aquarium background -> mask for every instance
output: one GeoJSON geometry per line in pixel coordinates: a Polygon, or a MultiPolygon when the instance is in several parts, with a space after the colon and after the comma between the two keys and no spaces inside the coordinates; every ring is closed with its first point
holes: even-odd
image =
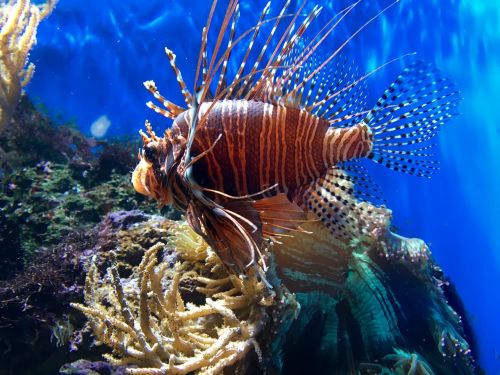
{"type": "MultiPolygon", "coordinates": [[[[436,260],[455,284],[465,304],[476,332],[480,353],[480,362],[489,375],[500,373],[500,251],[498,247],[500,196],[499,182],[500,170],[500,128],[497,115],[500,96],[500,6],[497,0],[402,0],[373,22],[349,44],[345,54],[356,59],[363,70],[368,71],[390,59],[411,52],[417,52],[417,58],[432,62],[457,83],[464,99],[461,105],[462,115],[445,126],[439,137],[441,171],[430,180],[400,174],[375,166],[371,168],[377,182],[382,185],[387,203],[394,213],[394,224],[402,235],[421,238],[428,242],[436,260]]],[[[109,127],[105,136],[136,134],[148,117],[159,130],[170,124],[152,112],[143,104],[150,99],[141,82],[154,78],[162,94],[181,103],[178,87],[163,51],[166,45],[175,52],[186,80],[191,86],[201,33],[211,2],[199,0],[189,1],[89,0],[84,3],[74,0],[61,0],[55,12],[39,26],[38,41],[29,58],[37,65],[35,75],[26,92],[54,116],[72,120],[87,134],[91,134],[91,125],[98,119],[103,130],[109,127]]],[[[324,47],[327,52],[391,2],[379,0],[366,0],[359,4],[324,47]]],[[[373,102],[411,58],[407,58],[384,69],[369,80],[369,102],[373,102]]],[[[243,0],[241,25],[251,26],[265,2],[243,0]]],[[[350,1],[315,1],[325,7],[316,28],[350,1]]],[[[215,17],[220,21],[223,15],[221,6],[215,17]]],[[[315,2],[311,0],[306,8],[311,9],[315,2]]],[[[275,10],[282,2],[275,0],[275,10]]]]}

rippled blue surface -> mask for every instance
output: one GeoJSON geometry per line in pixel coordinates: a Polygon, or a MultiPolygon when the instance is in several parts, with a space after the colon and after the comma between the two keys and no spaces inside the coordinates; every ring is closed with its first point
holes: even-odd
{"type": "MultiPolygon", "coordinates": [[[[434,63],[458,84],[464,98],[461,108],[462,116],[448,124],[439,136],[442,164],[440,174],[431,180],[419,179],[376,168],[377,181],[383,186],[389,206],[394,212],[395,224],[403,234],[422,238],[429,242],[437,261],[456,284],[469,312],[479,340],[482,364],[489,374],[500,373],[500,238],[500,156],[498,112],[500,101],[500,5],[497,0],[401,0],[354,39],[347,52],[356,57],[363,69],[368,70],[392,58],[415,50],[419,57],[434,63]]],[[[191,82],[199,45],[200,33],[211,2],[197,0],[188,2],[157,0],[146,2],[139,0],[89,0],[84,3],[74,0],[61,0],[56,12],[39,28],[39,41],[31,56],[38,69],[28,89],[29,94],[45,104],[52,113],[75,119],[83,130],[88,132],[92,122],[102,115],[107,115],[111,122],[110,134],[136,133],[148,117],[161,129],[164,121],[146,108],[144,103],[151,98],[142,85],[143,80],[154,79],[164,94],[180,103],[182,99],[163,52],[164,45],[174,49],[187,82],[191,82]]],[[[364,0],[342,26],[329,45],[334,45],[389,3],[385,1],[364,0]]],[[[369,81],[371,100],[375,99],[402,67],[398,62],[378,74],[369,81]]],[[[242,0],[242,22],[250,25],[260,11],[264,1],[242,0]]],[[[325,8],[320,20],[327,20],[333,13],[349,4],[346,0],[330,2],[318,0],[325,8]]],[[[222,15],[219,11],[216,16],[219,21],[222,15]]],[[[311,0],[308,9],[315,3],[311,0]]]]}

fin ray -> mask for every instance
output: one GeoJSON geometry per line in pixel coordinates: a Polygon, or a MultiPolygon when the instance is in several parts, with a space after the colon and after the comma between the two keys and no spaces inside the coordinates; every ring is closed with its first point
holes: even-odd
{"type": "Polygon", "coordinates": [[[294,203],[289,200],[285,194],[279,194],[273,197],[265,198],[258,200],[253,203],[253,207],[259,212],[261,221],[263,226],[263,232],[272,233],[279,236],[280,235],[287,231],[297,230],[300,225],[309,220],[306,213],[294,203]]]}

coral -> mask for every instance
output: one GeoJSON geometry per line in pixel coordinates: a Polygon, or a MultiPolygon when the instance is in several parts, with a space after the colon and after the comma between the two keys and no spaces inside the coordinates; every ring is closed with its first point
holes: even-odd
{"type": "Polygon", "coordinates": [[[133,167],[136,163],[137,159],[136,151],[138,142],[125,138],[112,142],[100,140],[96,141],[96,145],[98,157],[89,173],[91,180],[97,183],[109,180],[111,175],[114,174],[128,175],[133,167]]]}
{"type": "Polygon", "coordinates": [[[73,173],[73,177],[86,186],[108,181],[112,174],[124,175],[129,173],[136,163],[137,157],[137,141],[127,137],[116,138],[109,140],[97,140],[87,137],[79,131],[77,125],[72,122],[60,124],[48,117],[40,106],[35,107],[27,96],[23,96],[14,113],[10,126],[0,133],[0,145],[5,153],[2,161],[8,163],[11,169],[19,169],[25,167],[32,167],[41,161],[48,161],[59,164],[68,164],[73,173]]]}
{"type": "MultiPolygon", "coordinates": [[[[408,353],[419,352],[419,356],[414,362],[421,372],[427,371],[422,359],[436,373],[449,375],[474,373],[476,368],[468,341],[473,341],[470,330],[466,336],[467,317],[461,308],[462,317],[455,312],[456,298],[447,301],[449,282],[445,280],[441,270],[436,265],[426,244],[420,239],[402,237],[390,231],[390,211],[383,208],[377,208],[375,220],[361,219],[363,230],[359,233],[343,240],[334,237],[318,223],[308,222],[300,227],[310,234],[283,238],[273,248],[277,273],[285,286],[292,292],[297,293],[297,299],[301,306],[301,313],[291,327],[287,338],[282,340],[283,351],[274,364],[286,373],[328,372],[374,374],[392,373],[411,368],[411,355],[393,368],[381,366],[381,361],[396,347],[408,353]],[[296,360],[297,353],[307,353],[315,365],[304,367],[296,360]]],[[[358,203],[366,208],[360,212],[375,211],[366,203],[358,203]]],[[[354,215],[358,212],[354,210],[349,214],[354,215]]]]}
{"type": "Polygon", "coordinates": [[[49,0],[42,6],[33,4],[28,0],[10,0],[8,3],[0,4],[0,131],[9,123],[12,113],[18,102],[21,94],[22,88],[26,86],[32,77],[34,70],[34,64],[30,62],[27,66],[28,57],[28,53],[36,42],[36,33],[39,22],[49,15],[56,4],[57,0],[49,0]]]}
{"type": "MultiPolygon", "coordinates": [[[[86,228],[99,222],[106,213],[120,209],[130,210],[140,208],[147,212],[159,212],[155,203],[146,201],[143,197],[135,193],[129,182],[129,172],[135,163],[136,144],[129,141],[95,141],[88,139],[74,127],[70,125],[58,125],[34,107],[25,95],[17,108],[11,125],[0,136],[0,145],[6,153],[2,161],[8,164],[9,168],[0,169],[0,208],[3,214],[0,218],[0,253],[0,279],[8,278],[21,269],[34,252],[52,247],[72,231],[86,228]]],[[[170,212],[164,211],[169,216],[170,212]]]]}
{"type": "Polygon", "coordinates": [[[242,361],[253,348],[260,359],[262,355],[257,339],[269,322],[270,312],[275,300],[275,293],[270,291],[265,283],[252,274],[238,277],[228,273],[212,250],[185,223],[176,225],[169,244],[174,245],[183,262],[174,265],[166,260],[158,261],[158,256],[169,247],[160,242],[146,251],[140,265],[128,279],[121,279],[114,263],[109,269],[106,277],[100,277],[95,266],[91,266],[87,278],[85,290],[85,304],[72,304],[87,316],[97,340],[112,348],[113,352],[104,356],[114,365],[128,365],[127,374],[157,374],[218,373],[230,366],[242,366],[242,361]],[[191,289],[189,293],[182,292],[182,285],[191,289]]]}
{"type": "Polygon", "coordinates": [[[385,360],[389,360],[395,362],[392,367],[396,374],[401,375],[435,375],[430,366],[426,362],[419,354],[415,353],[408,353],[403,350],[399,349],[394,349],[395,354],[390,354],[384,357],[385,360]]]}
{"type": "Polygon", "coordinates": [[[326,229],[314,222],[302,224],[307,234],[282,238],[270,248],[266,256],[271,266],[265,276],[274,286],[274,300],[265,285],[251,273],[248,278],[229,275],[213,251],[186,223],[170,222],[166,225],[146,227],[133,225],[134,215],[130,217],[131,224],[115,236],[119,244],[126,244],[136,260],[143,247],[150,247],[139,267],[130,267],[118,252],[105,275],[101,277],[103,261],[96,260],[101,266],[92,268],[87,277],[86,304],[74,305],[87,315],[98,341],[113,349],[106,357],[115,365],[127,364],[127,373],[147,374],[219,371],[227,365],[222,359],[235,361],[228,369],[233,372],[243,364],[257,342],[262,349],[262,367],[277,373],[332,372],[371,374],[410,373],[473,374],[475,366],[462,327],[463,321],[445,298],[443,275],[434,263],[428,249],[422,241],[398,236],[389,231],[389,214],[380,209],[380,221],[373,221],[369,235],[342,240],[334,239],[326,229]],[[298,305],[285,288],[295,292],[302,310],[297,319],[298,305]],[[224,347],[212,346],[222,342],[228,334],[233,336],[224,347]],[[311,360],[306,363],[300,360],[305,355],[311,360]],[[249,291],[249,285],[259,287],[249,291]]]}
{"type": "MultiPolygon", "coordinates": [[[[2,193],[0,204],[3,214],[0,220],[0,228],[4,235],[1,240],[3,257],[1,266],[14,270],[19,269],[32,254],[43,246],[49,247],[59,243],[62,238],[79,228],[84,229],[99,222],[101,217],[114,210],[121,209],[134,209],[140,207],[150,212],[157,212],[156,205],[145,203],[145,199],[134,193],[127,175],[112,174],[108,181],[86,187],[73,177],[73,172],[68,166],[46,162],[30,168],[15,171],[5,176],[0,186],[2,193]]],[[[8,277],[10,273],[3,273],[2,278],[8,277]]]]}
{"type": "Polygon", "coordinates": [[[173,224],[161,217],[148,215],[140,211],[119,211],[108,214],[99,224],[84,230],[76,230],[64,238],[52,249],[38,252],[22,272],[9,280],[0,280],[0,357],[3,373],[18,373],[19,366],[23,365],[27,373],[40,373],[42,368],[48,373],[57,373],[57,369],[65,362],[83,357],[92,359],[100,357],[101,352],[90,344],[90,333],[81,329],[84,318],[69,306],[69,302],[82,302],[86,270],[88,259],[94,257],[96,265],[101,270],[105,269],[109,261],[110,249],[114,249],[121,273],[129,272],[139,265],[142,256],[153,241],[168,241],[167,228],[173,224]],[[72,352],[76,347],[81,348],[76,352],[72,352]],[[130,240],[133,235],[136,241],[130,240]]]}
{"type": "Polygon", "coordinates": [[[50,342],[54,342],[57,348],[63,347],[70,341],[72,336],[74,332],[74,328],[72,324],[68,315],[62,315],[64,316],[58,319],[54,319],[54,323],[52,327],[51,326],[51,331],[50,342]]]}
{"type": "MultiPolygon", "coordinates": [[[[11,278],[15,272],[20,271],[35,252],[43,252],[57,244],[67,235],[76,230],[85,229],[99,222],[104,215],[118,209],[132,210],[140,207],[145,212],[159,212],[156,204],[135,193],[130,184],[129,172],[135,163],[136,144],[126,140],[96,141],[87,138],[72,125],[59,125],[35,108],[25,95],[17,108],[11,125],[0,136],[0,146],[6,153],[1,161],[8,164],[9,168],[0,169],[0,234],[0,279],[11,278]]],[[[166,216],[172,215],[165,210],[166,216]]]]}
{"type": "MultiPolygon", "coordinates": [[[[338,329],[339,323],[338,317],[333,313],[338,303],[339,299],[318,291],[297,294],[297,299],[300,304],[300,313],[283,335],[280,344],[280,352],[275,358],[276,373],[289,374],[302,374],[309,373],[313,374],[334,373],[341,374],[345,373],[341,367],[334,363],[338,352],[338,341],[342,330],[338,329]],[[309,359],[304,362],[304,358],[309,359]]],[[[349,357],[345,356],[346,362],[349,357]]]]}
{"type": "Polygon", "coordinates": [[[69,314],[68,304],[72,301],[83,300],[84,266],[85,252],[95,247],[99,241],[94,228],[90,233],[74,232],[52,250],[35,255],[32,261],[21,273],[10,279],[0,281],[0,349],[3,374],[19,373],[19,365],[28,373],[40,373],[42,364],[51,362],[60,363],[68,358],[62,347],[66,348],[72,327],[79,321],[69,314]]]}
{"type": "Polygon", "coordinates": [[[97,375],[101,374],[114,375],[122,375],[126,374],[126,369],[124,365],[119,367],[113,366],[106,362],[93,362],[86,360],[81,359],[70,364],[64,365],[59,371],[59,375],[97,375]]]}
{"type": "Polygon", "coordinates": [[[83,135],[77,128],[75,124],[69,123],[60,125],[34,106],[25,94],[16,108],[10,125],[0,133],[0,145],[5,152],[1,160],[5,170],[9,171],[34,166],[41,161],[48,161],[60,164],[75,164],[75,175],[79,172],[77,168],[78,161],[86,161],[86,168],[89,169],[95,157],[93,153],[94,142],[83,135]],[[8,168],[4,167],[6,163],[8,168]]]}

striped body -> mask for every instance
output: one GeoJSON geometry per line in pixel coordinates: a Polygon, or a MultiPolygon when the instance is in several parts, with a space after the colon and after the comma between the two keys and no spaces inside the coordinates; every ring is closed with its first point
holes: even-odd
{"type": "MultiPolygon", "coordinates": [[[[267,192],[267,195],[279,192],[288,193],[324,175],[330,167],[340,162],[368,155],[371,149],[371,134],[367,126],[361,124],[348,128],[331,128],[327,121],[304,110],[261,102],[240,100],[228,100],[215,103],[208,114],[206,120],[197,130],[192,149],[193,157],[209,149],[220,135],[223,135],[211,152],[194,165],[194,176],[200,185],[236,196],[255,194],[277,184],[277,188],[267,192]]],[[[177,125],[183,135],[187,135],[188,123],[188,112],[184,112],[174,121],[174,130],[177,125]]],[[[201,107],[199,116],[200,120],[212,103],[204,103],[201,107]]]]}

